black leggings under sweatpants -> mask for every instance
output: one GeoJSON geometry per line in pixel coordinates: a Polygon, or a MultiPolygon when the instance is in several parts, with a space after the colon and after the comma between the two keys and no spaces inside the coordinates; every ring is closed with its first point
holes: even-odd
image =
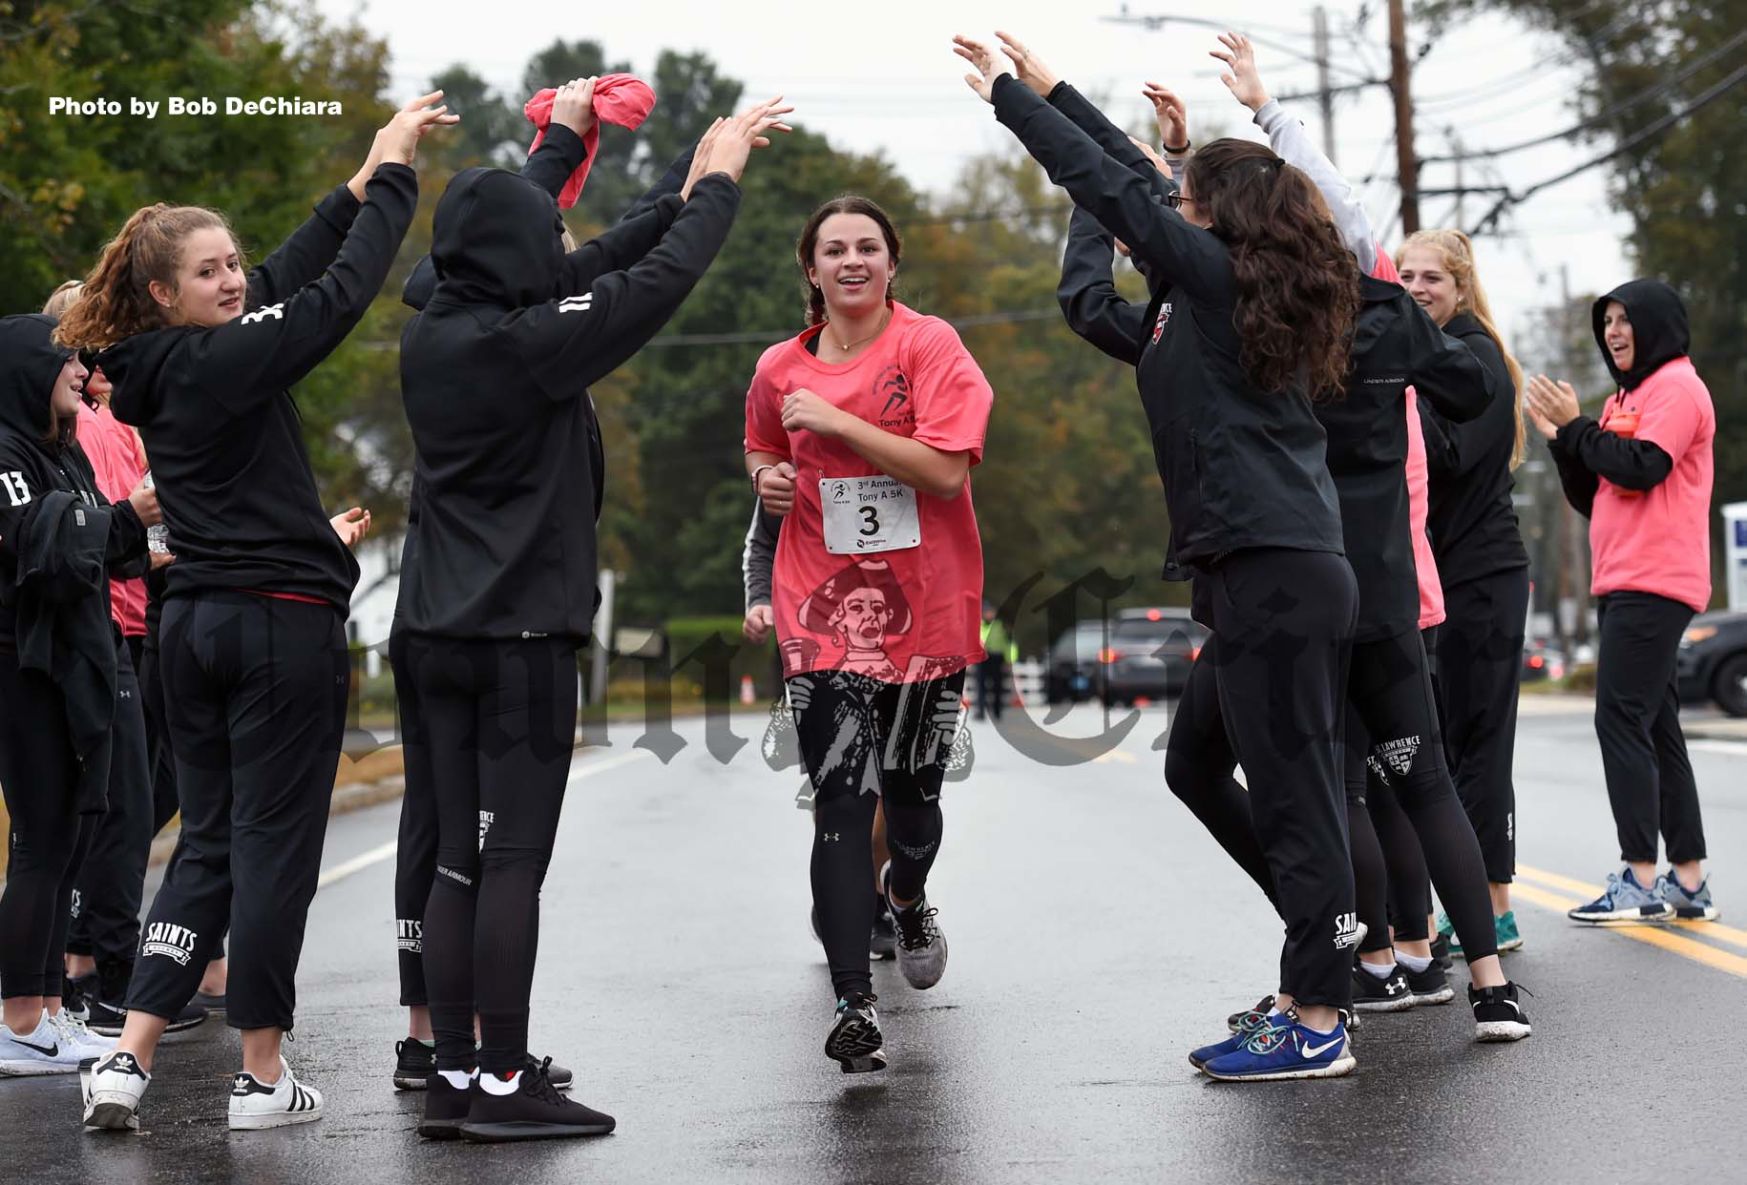
{"type": "Polygon", "coordinates": [[[398,829],[394,891],[397,959],[401,1006],[424,1006],[429,1004],[423,957],[423,931],[425,912],[435,872],[438,843],[438,825],[430,745],[406,743],[406,715],[408,703],[416,698],[404,631],[391,629],[388,650],[400,709],[405,775],[398,829]]]}
{"type": "MultiPolygon", "coordinates": [[[[1446,762],[1423,638],[1416,629],[1355,645],[1349,688],[1346,770],[1359,913],[1369,930],[1362,951],[1389,949],[1389,876],[1384,872],[1386,859],[1411,862],[1419,854],[1471,962],[1496,953],[1496,939],[1480,848],[1456,793],[1446,762]]],[[[1402,918],[1398,937],[1409,940],[1425,937],[1423,915],[1415,923],[1410,915],[1402,918]]],[[[1418,875],[1391,862],[1388,870],[1406,880],[1418,875]]]]}
{"type": "Polygon", "coordinates": [[[227,923],[231,942],[226,1019],[231,1028],[293,1028],[296,976],[309,905],[315,895],[329,809],[343,736],[349,681],[349,660],[340,611],[333,607],[233,591],[205,591],[170,599],[163,609],[160,660],[182,820],[178,843],[146,922],[127,1006],[160,1017],[174,1017],[193,998],[208,962],[219,955],[227,923]]]}
{"type": "Polygon", "coordinates": [[[53,682],[39,671],[22,671],[15,652],[0,651],[0,784],[10,819],[7,877],[0,898],[0,997],[61,996],[69,910],[76,877],[100,816],[78,814],[76,800],[78,765],[66,723],[63,697],[53,682]]]}
{"type": "Polygon", "coordinates": [[[877,911],[872,879],[871,828],[877,806],[883,803],[891,862],[891,893],[900,900],[915,901],[924,895],[927,876],[938,853],[944,827],[939,797],[953,741],[966,676],[963,670],[941,678],[899,685],[840,671],[818,671],[788,679],[799,750],[816,790],[810,879],[835,999],[851,991],[872,992],[868,936],[877,911]]]}
{"type": "Polygon", "coordinates": [[[455,639],[406,633],[401,639],[397,676],[408,770],[407,795],[428,795],[438,826],[437,850],[422,917],[422,971],[428,997],[439,1069],[504,1073],[524,1069],[528,1056],[529,1003],[538,944],[540,890],[551,858],[570,769],[577,716],[577,639],[546,638],[510,641],[455,639]],[[478,1014],[480,1043],[475,1053],[473,1017],[478,1014]]]}

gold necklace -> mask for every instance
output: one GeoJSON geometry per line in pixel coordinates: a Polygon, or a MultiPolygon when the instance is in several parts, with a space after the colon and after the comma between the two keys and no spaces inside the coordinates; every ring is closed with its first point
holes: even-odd
{"type": "Polygon", "coordinates": [[[892,311],[888,308],[883,314],[879,325],[874,332],[856,341],[845,344],[835,342],[831,343],[841,351],[847,351],[867,342],[878,336],[888,326],[892,311]]]}

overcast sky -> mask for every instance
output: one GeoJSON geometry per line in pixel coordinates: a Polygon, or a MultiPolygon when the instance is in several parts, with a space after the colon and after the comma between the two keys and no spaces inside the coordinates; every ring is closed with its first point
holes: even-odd
{"type": "MultiPolygon", "coordinates": [[[[1016,143],[966,87],[949,39],[957,32],[988,37],[997,26],[1020,36],[1062,76],[1089,93],[1110,96],[1106,111],[1126,126],[1147,110],[1137,91],[1149,77],[1175,88],[1190,101],[1191,131],[1219,122],[1227,132],[1255,131],[1218,80],[1213,30],[1175,23],[1156,30],[1109,23],[1120,2],[1043,3],[1038,0],[890,0],[858,5],[769,0],[755,5],[683,0],[654,4],[557,4],[532,0],[318,0],[332,18],[354,15],[390,44],[395,91],[411,96],[446,65],[463,62],[503,92],[516,89],[527,57],[556,38],[599,40],[609,54],[647,72],[662,48],[706,52],[753,97],[782,91],[799,109],[794,117],[848,150],[884,153],[914,184],[937,192],[950,186],[964,157],[987,151],[1017,151],[1016,143]]],[[[1452,128],[1469,151],[1501,147],[1565,129],[1575,122],[1571,96],[1580,79],[1560,42],[1504,18],[1485,18],[1438,36],[1414,73],[1420,155],[1448,155],[1452,128]]],[[[1516,207],[1499,234],[1480,243],[1483,278],[1507,336],[1520,334],[1533,310],[1558,300],[1560,264],[1568,264],[1573,292],[1604,291],[1627,277],[1621,242],[1630,225],[1608,200],[1606,168],[1598,168],[1516,207]]],[[[1351,178],[1388,174],[1366,188],[1368,210],[1389,247],[1400,241],[1388,91],[1375,86],[1336,101],[1336,161],[1351,178]]],[[[1336,82],[1377,76],[1388,67],[1382,0],[1331,0],[1328,7],[1336,82]],[[1362,30],[1353,26],[1362,9],[1371,12],[1362,30]]],[[[1250,33],[1310,52],[1311,6],[1241,0],[1196,6],[1173,0],[1159,7],[1132,0],[1131,12],[1225,19],[1250,33]]],[[[1525,186],[1597,155],[1606,145],[1559,143],[1467,166],[1466,183],[1525,186]]],[[[1257,56],[1273,94],[1314,88],[1314,67],[1264,45],[1257,56]]],[[[1443,197],[1424,200],[1421,217],[1428,226],[1453,222],[1454,201],[1443,197]]],[[[1422,187],[1446,187],[1456,180],[1451,165],[1428,165],[1422,187]]],[[[1291,107],[1320,136],[1322,128],[1315,103],[1307,99],[1291,107]]],[[[1472,224],[1490,200],[1470,196],[1463,217],[1472,224]]],[[[1409,28],[1416,48],[1429,31],[1409,28]]]]}

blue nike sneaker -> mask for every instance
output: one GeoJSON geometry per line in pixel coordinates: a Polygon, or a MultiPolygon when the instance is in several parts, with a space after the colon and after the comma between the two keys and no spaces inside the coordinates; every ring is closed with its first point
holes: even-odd
{"type": "Polygon", "coordinates": [[[1255,1033],[1287,1022],[1281,1014],[1269,1012],[1275,997],[1270,995],[1262,1000],[1255,1008],[1235,1015],[1227,1021],[1233,1033],[1224,1040],[1192,1050],[1187,1059],[1196,1069],[1202,1069],[1206,1063],[1243,1047],[1255,1033]]]}
{"type": "Polygon", "coordinates": [[[1674,916],[1674,909],[1655,888],[1642,886],[1628,865],[1618,873],[1609,874],[1605,890],[1595,901],[1568,910],[1568,917],[1575,921],[1593,924],[1616,922],[1632,923],[1666,921],[1674,916]]]}
{"type": "Polygon", "coordinates": [[[1253,1033],[1239,1049],[1208,1061],[1200,1069],[1214,1079],[1225,1081],[1266,1081],[1345,1076],[1355,1068],[1357,1062],[1350,1051],[1346,1024],[1340,1020],[1331,1034],[1317,1033],[1298,1022],[1294,1015],[1280,1018],[1266,1029],[1253,1033]]]}

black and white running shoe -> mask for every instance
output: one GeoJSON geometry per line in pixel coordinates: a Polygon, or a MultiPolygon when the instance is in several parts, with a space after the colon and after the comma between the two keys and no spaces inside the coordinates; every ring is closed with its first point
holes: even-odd
{"type": "Polygon", "coordinates": [[[870,937],[870,957],[875,960],[889,960],[895,958],[898,942],[898,932],[889,904],[882,895],[877,898],[876,913],[870,937]]]}
{"type": "Polygon", "coordinates": [[[1229,1015],[1227,1021],[1228,1030],[1234,1034],[1241,1033],[1246,1035],[1259,1027],[1261,1021],[1266,1019],[1274,1009],[1276,998],[1273,994],[1265,995],[1253,1008],[1229,1015]]]}
{"type": "Polygon", "coordinates": [[[82,1080],[83,1124],[87,1130],[131,1131],[138,1128],[138,1107],[152,1076],[140,1067],[133,1053],[116,1051],[97,1061],[82,1080]]]}
{"type": "Polygon", "coordinates": [[[281,1057],[281,1072],[277,1081],[270,1085],[261,1083],[255,1076],[240,1070],[234,1077],[229,1103],[229,1129],[234,1130],[264,1130],[316,1121],[322,1117],[323,1097],[319,1090],[296,1079],[285,1059],[281,1057]]]}
{"type": "Polygon", "coordinates": [[[1528,1037],[1532,1031],[1528,1017],[1520,1005],[1517,984],[1507,983],[1500,987],[1477,989],[1471,985],[1468,989],[1468,997],[1475,1017],[1477,1042],[1512,1042],[1528,1037]]]}
{"type": "Polygon", "coordinates": [[[428,1080],[437,1070],[434,1043],[409,1037],[395,1043],[396,1063],[392,1081],[397,1090],[420,1091],[427,1089],[428,1080]]]}
{"type": "Polygon", "coordinates": [[[460,1126],[460,1136],[469,1141],[490,1143],[611,1134],[616,1124],[614,1118],[566,1098],[557,1092],[547,1075],[547,1063],[539,1066],[509,1074],[482,1075],[473,1088],[468,1115],[460,1126]],[[507,1093],[492,1093],[507,1087],[507,1093]]]}
{"type": "Polygon", "coordinates": [[[1405,975],[1398,965],[1387,978],[1380,978],[1361,966],[1355,966],[1353,973],[1353,1010],[1360,1012],[1391,1012],[1406,1011],[1414,1006],[1405,975]]]}
{"type": "Polygon", "coordinates": [[[441,1074],[433,1072],[428,1082],[423,1115],[417,1129],[418,1135],[429,1139],[452,1140],[461,1138],[460,1127],[470,1113],[473,1099],[478,1090],[477,1071],[473,1071],[465,1086],[457,1087],[441,1074]]]}
{"type": "Polygon", "coordinates": [[[826,1056],[838,1062],[843,1073],[860,1073],[884,1070],[887,1064],[883,1046],[883,1036],[873,1004],[877,999],[875,995],[853,991],[838,1000],[834,1022],[825,1044],[826,1056]]]}
{"type": "Polygon", "coordinates": [[[1406,978],[1409,993],[1414,1007],[1446,1004],[1454,999],[1455,991],[1449,980],[1448,971],[1434,959],[1424,971],[1415,972],[1404,967],[1400,968],[1406,978]]]}

